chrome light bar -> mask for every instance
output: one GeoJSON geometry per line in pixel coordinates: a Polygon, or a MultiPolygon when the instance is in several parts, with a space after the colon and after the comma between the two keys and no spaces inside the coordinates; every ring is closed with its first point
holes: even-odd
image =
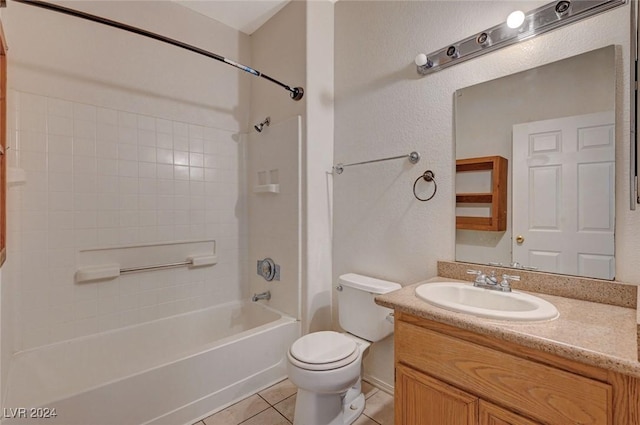
{"type": "Polygon", "coordinates": [[[524,19],[520,25],[515,28],[510,27],[506,22],[500,24],[427,55],[419,54],[416,58],[417,72],[422,75],[426,75],[479,56],[506,46],[511,45],[565,25],[625,4],[628,0],[560,0],[540,7],[524,14],[524,19]]]}

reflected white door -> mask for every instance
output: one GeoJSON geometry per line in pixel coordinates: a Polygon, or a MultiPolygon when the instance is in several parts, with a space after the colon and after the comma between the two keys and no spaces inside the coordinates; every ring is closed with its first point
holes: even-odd
{"type": "Polygon", "coordinates": [[[614,112],[606,112],[513,125],[513,261],[546,271],[608,279],[613,279],[615,274],[614,251],[614,185],[615,175],[614,112]]]}

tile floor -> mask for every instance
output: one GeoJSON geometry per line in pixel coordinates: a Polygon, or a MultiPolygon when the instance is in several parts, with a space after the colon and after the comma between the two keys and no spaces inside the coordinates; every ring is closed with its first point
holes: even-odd
{"type": "MultiPolygon", "coordinates": [[[[195,425],[288,425],[292,424],[297,389],[289,380],[286,379],[194,424],[195,425]]],[[[394,425],[393,396],[363,381],[363,391],[367,400],[364,412],[352,425],[394,425]]]]}

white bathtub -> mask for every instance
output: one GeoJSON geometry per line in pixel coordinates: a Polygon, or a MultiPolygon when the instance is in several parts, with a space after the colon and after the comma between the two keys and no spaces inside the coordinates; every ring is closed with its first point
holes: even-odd
{"type": "Polygon", "coordinates": [[[63,342],[19,353],[11,361],[7,393],[2,412],[2,424],[120,425],[163,424],[190,424],[227,405],[276,382],[286,376],[285,351],[300,334],[299,322],[256,303],[237,302],[105,333],[63,342]],[[56,417],[48,419],[28,418],[33,414],[47,414],[47,409],[55,409],[56,417]],[[40,407],[46,410],[29,410],[40,407]]]}

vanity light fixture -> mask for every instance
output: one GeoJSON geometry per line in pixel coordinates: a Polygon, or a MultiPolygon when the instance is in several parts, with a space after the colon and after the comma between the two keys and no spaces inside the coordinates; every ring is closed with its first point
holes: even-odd
{"type": "Polygon", "coordinates": [[[426,75],[467,60],[515,43],[526,40],[532,37],[625,4],[630,0],[559,0],[545,5],[528,12],[516,11],[510,14],[507,21],[431,53],[427,55],[421,53],[416,56],[415,63],[419,74],[426,75]]]}

